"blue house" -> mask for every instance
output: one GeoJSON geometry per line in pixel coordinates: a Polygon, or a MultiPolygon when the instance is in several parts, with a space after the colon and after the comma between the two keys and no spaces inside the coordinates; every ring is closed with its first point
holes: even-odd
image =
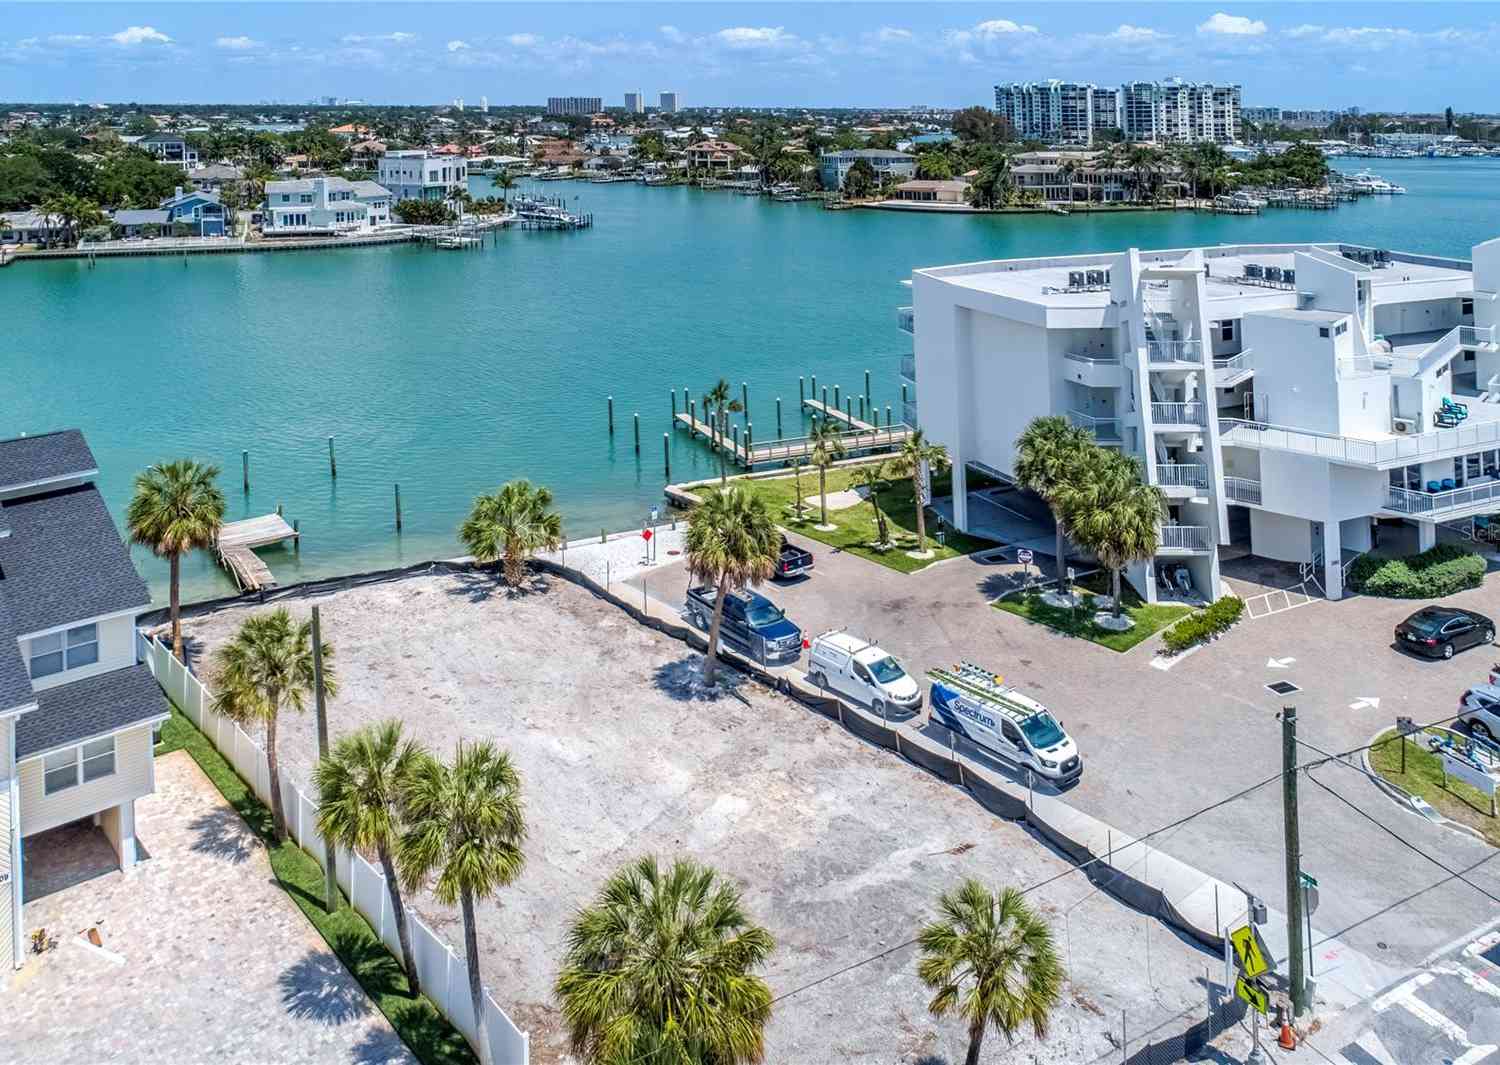
{"type": "Polygon", "coordinates": [[[216,192],[197,190],[185,191],[179,186],[172,197],[161,202],[158,208],[166,213],[166,224],[185,223],[191,227],[194,236],[224,236],[228,232],[227,211],[216,192]]]}

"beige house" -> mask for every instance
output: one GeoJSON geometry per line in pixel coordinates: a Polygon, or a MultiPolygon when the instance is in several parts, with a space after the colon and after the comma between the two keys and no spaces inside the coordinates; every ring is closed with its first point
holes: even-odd
{"type": "Polygon", "coordinates": [[[23,960],[25,873],[33,854],[47,852],[47,832],[88,818],[108,839],[123,869],[136,860],[134,801],[154,790],[153,728],[169,716],[168,704],[147,667],[136,662],[135,620],[150,606],[149,594],[93,481],[99,471],[81,432],[73,430],[0,441],[0,728],[0,986],[23,960]]]}
{"type": "Polygon", "coordinates": [[[894,193],[894,198],[901,201],[922,202],[945,204],[965,204],[970,186],[969,181],[958,179],[937,180],[915,179],[896,186],[894,193]]]}
{"type": "Polygon", "coordinates": [[[728,141],[710,139],[691,144],[686,150],[689,167],[717,172],[732,170],[743,151],[738,145],[728,141]]]}

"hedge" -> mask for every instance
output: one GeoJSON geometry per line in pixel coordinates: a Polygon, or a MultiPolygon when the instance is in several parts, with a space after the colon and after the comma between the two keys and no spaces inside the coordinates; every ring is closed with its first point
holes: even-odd
{"type": "Polygon", "coordinates": [[[1235,596],[1223,596],[1203,611],[1188,616],[1166,631],[1163,638],[1166,650],[1171,653],[1177,653],[1206,640],[1226,630],[1239,620],[1244,608],[1244,601],[1235,596]]]}
{"type": "Polygon", "coordinates": [[[1420,554],[1398,558],[1379,558],[1364,554],[1346,569],[1345,581],[1351,590],[1375,596],[1405,599],[1434,598],[1481,586],[1487,566],[1484,558],[1471,550],[1455,544],[1440,544],[1420,554]]]}

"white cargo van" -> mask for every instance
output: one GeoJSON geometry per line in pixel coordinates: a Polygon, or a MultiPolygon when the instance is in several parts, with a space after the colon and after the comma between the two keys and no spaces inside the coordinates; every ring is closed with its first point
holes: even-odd
{"type": "Polygon", "coordinates": [[[1056,784],[1068,783],[1081,775],[1083,766],[1077,747],[1046,707],[1004,684],[1002,677],[966,661],[949,669],[930,669],[932,711],[940,722],[957,733],[1056,784]]]}
{"type": "Polygon", "coordinates": [[[831,630],[816,637],[810,646],[808,678],[820,687],[833,690],[871,708],[882,715],[890,710],[914,711],[922,705],[921,687],[886,651],[843,630],[831,630]]]}

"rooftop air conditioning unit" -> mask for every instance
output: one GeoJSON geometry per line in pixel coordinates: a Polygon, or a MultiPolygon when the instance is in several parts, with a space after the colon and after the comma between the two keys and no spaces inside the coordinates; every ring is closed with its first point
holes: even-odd
{"type": "Polygon", "coordinates": [[[1084,286],[1085,282],[1085,275],[1083,271],[1068,271],[1068,286],[1071,288],[1080,288],[1084,286]]]}
{"type": "Polygon", "coordinates": [[[1275,282],[1281,281],[1283,276],[1283,271],[1281,267],[1275,266],[1267,266],[1265,269],[1265,275],[1267,280],[1275,282]]]}
{"type": "Polygon", "coordinates": [[[1098,286],[1104,284],[1104,272],[1101,270],[1087,270],[1086,284],[1090,286],[1098,286]]]}
{"type": "Polygon", "coordinates": [[[1295,269],[1291,268],[1287,268],[1282,271],[1282,277],[1283,281],[1289,284],[1295,284],[1295,269]]]}
{"type": "Polygon", "coordinates": [[[1393,419],[1393,430],[1395,433],[1405,435],[1417,432],[1417,424],[1415,419],[1397,417],[1393,419]]]}
{"type": "Polygon", "coordinates": [[[1246,264],[1244,268],[1244,273],[1247,278],[1261,278],[1263,275],[1263,268],[1257,264],[1246,264]]]}

